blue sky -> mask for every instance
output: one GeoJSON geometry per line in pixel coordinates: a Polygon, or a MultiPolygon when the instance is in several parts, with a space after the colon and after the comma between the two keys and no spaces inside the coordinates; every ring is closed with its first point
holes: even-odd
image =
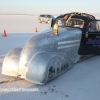
{"type": "Polygon", "coordinates": [[[54,15],[58,14],[61,14],[69,12],[75,12],[75,11],[90,13],[100,13],[100,0],[0,0],[0,14],[56,14],[54,15]]]}

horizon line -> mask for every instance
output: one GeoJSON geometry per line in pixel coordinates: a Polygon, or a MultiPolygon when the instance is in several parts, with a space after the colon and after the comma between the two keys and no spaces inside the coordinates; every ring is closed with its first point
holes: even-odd
{"type": "MultiPolygon", "coordinates": [[[[35,16],[42,15],[40,14],[23,14],[19,13],[19,14],[18,13],[10,14],[2,14],[4,13],[0,14],[1,15],[28,15],[35,16]]],[[[61,15],[62,14],[49,14],[55,16],[61,15]]],[[[100,14],[100,13],[89,13],[91,14],[95,14],[96,15],[100,14]]]]}

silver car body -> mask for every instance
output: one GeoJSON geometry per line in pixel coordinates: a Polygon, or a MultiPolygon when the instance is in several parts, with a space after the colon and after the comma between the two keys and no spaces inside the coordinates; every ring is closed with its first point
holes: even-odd
{"type": "Polygon", "coordinates": [[[69,28],[63,27],[65,28],[60,27],[62,28],[59,28],[59,36],[53,34],[52,28],[49,29],[45,31],[40,34],[37,34],[32,37],[28,40],[23,48],[15,48],[10,51],[6,56],[3,63],[2,70],[2,74],[13,76],[16,76],[21,75],[21,78],[24,78],[29,81],[38,84],[44,84],[51,80],[52,79],[63,73],[69,69],[76,63],[79,61],[80,61],[81,57],[82,56],[78,55],[78,51],[80,44],[81,37],[82,33],[81,30],[73,28],[69,28]]]}
{"type": "Polygon", "coordinates": [[[46,83],[51,80],[60,75],[68,70],[73,67],[74,64],[84,59],[93,55],[94,54],[98,54],[100,55],[100,28],[98,25],[98,31],[91,30],[92,32],[91,31],[87,29],[91,29],[90,27],[86,27],[92,22],[97,22],[96,20],[90,21],[91,22],[87,24],[88,21],[93,19],[89,18],[92,16],[87,17],[83,15],[74,16],[72,17],[73,13],[67,20],[64,18],[59,18],[54,21],[54,24],[52,19],[51,21],[51,28],[39,34],[37,34],[32,37],[28,40],[23,48],[15,48],[8,52],[4,59],[2,67],[2,74],[13,76],[19,76],[22,78],[24,78],[29,81],[41,85],[46,83]],[[80,28],[80,24],[82,26],[83,24],[83,29],[81,26],[80,28]]]}

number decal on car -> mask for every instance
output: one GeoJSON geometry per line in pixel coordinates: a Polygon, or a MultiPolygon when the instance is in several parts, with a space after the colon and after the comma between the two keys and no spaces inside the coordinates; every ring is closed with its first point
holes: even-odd
{"type": "Polygon", "coordinates": [[[100,39],[95,39],[97,38],[93,39],[89,38],[87,42],[85,43],[87,44],[91,44],[100,45],[100,39]]]}

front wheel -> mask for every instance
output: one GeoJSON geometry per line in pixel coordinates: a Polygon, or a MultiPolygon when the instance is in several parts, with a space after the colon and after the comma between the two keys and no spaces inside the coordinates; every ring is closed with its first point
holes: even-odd
{"type": "Polygon", "coordinates": [[[39,24],[40,23],[43,21],[39,20],[39,24]]]}
{"type": "Polygon", "coordinates": [[[59,57],[55,57],[49,62],[48,67],[48,77],[47,75],[48,79],[46,80],[50,80],[57,76],[58,76],[58,75],[61,71],[61,59],[60,61],[59,57]]]}
{"type": "Polygon", "coordinates": [[[65,58],[56,56],[54,57],[49,61],[48,65],[47,78],[46,77],[47,82],[51,80],[65,72],[73,66],[73,62],[67,57],[65,58]]]}
{"type": "Polygon", "coordinates": [[[48,20],[47,22],[49,25],[50,21],[50,20],[48,20]]]}

